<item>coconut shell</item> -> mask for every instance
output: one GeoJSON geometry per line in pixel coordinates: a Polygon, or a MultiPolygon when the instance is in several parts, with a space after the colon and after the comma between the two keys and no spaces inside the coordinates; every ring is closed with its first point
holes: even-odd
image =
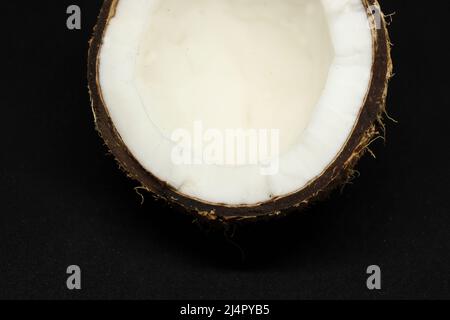
{"type": "MultiPolygon", "coordinates": [[[[181,194],[169,185],[156,177],[145,169],[130,152],[115,127],[109,115],[103,99],[99,79],[99,56],[105,31],[111,18],[114,17],[117,5],[120,0],[105,0],[100,13],[90,44],[88,63],[88,81],[96,128],[123,171],[131,178],[137,181],[140,185],[139,189],[147,190],[157,198],[166,200],[171,206],[193,215],[198,219],[221,224],[225,224],[233,222],[248,222],[284,216],[292,212],[299,212],[313,202],[325,196],[332,190],[348,181],[354,174],[354,168],[359,159],[368,149],[369,144],[378,136],[384,127],[383,122],[388,85],[389,80],[392,74],[392,66],[389,37],[385,17],[381,16],[381,23],[378,29],[372,27],[373,53],[373,62],[370,86],[355,126],[345,145],[335,159],[321,175],[317,177],[300,191],[259,204],[248,206],[230,206],[207,203],[181,194]]],[[[377,0],[362,0],[364,7],[379,6],[377,0]]],[[[369,11],[368,16],[371,21],[375,21],[376,17],[369,11]]]]}

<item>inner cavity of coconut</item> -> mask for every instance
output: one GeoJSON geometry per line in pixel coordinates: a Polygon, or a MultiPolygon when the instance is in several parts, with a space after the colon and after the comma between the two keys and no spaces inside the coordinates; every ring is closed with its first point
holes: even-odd
{"type": "Polygon", "coordinates": [[[119,134],[130,151],[147,171],[185,195],[207,202],[234,205],[251,205],[299,191],[321,174],[333,161],[342,149],[355,126],[370,83],[372,56],[372,40],[366,10],[359,0],[120,0],[114,17],[108,23],[99,57],[99,83],[105,106],[119,134]]]}

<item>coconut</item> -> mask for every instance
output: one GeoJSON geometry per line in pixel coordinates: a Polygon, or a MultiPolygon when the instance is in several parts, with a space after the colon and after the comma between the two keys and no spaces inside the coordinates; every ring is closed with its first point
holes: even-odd
{"type": "Polygon", "coordinates": [[[384,126],[382,120],[392,67],[388,34],[385,19],[376,0],[279,0],[275,1],[241,0],[106,0],[103,5],[90,47],[88,69],[90,91],[97,130],[124,171],[155,196],[200,218],[223,223],[238,221],[253,221],[299,211],[352,177],[355,165],[384,126]]]}

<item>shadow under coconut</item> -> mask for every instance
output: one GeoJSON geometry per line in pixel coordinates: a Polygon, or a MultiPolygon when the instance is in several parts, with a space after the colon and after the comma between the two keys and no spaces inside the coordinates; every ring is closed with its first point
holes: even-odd
{"type": "Polygon", "coordinates": [[[276,220],[236,226],[227,230],[221,230],[193,223],[192,217],[171,210],[161,201],[154,202],[148,195],[144,204],[139,210],[139,216],[136,222],[136,231],[151,234],[151,241],[155,241],[164,246],[164,250],[180,253],[183,258],[195,264],[208,264],[215,268],[246,271],[277,269],[281,266],[291,268],[306,267],[321,264],[326,261],[347,260],[346,257],[356,254],[365,246],[363,239],[367,228],[364,217],[359,213],[350,209],[351,204],[349,192],[346,196],[336,191],[323,202],[314,204],[308,209],[302,212],[293,212],[290,216],[276,220]],[[165,214],[148,214],[148,212],[157,212],[159,211],[165,214]]]}

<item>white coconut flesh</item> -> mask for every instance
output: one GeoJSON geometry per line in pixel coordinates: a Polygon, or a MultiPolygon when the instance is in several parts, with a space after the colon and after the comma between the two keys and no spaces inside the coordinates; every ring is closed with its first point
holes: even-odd
{"type": "MultiPolygon", "coordinates": [[[[131,153],[147,171],[168,184],[179,193],[204,202],[231,205],[253,205],[300,191],[322,174],[337,157],[353,132],[370,85],[373,56],[371,33],[366,9],[360,0],[119,0],[113,19],[108,22],[99,56],[99,70],[98,81],[105,107],[121,138],[131,153]],[[230,160],[233,156],[219,153],[218,139],[236,131],[266,133],[269,148],[276,153],[257,153],[268,156],[262,161],[220,161],[221,156],[230,160]],[[209,152],[213,152],[215,161],[201,158],[209,152]],[[179,132],[189,133],[192,138],[188,143],[179,132]],[[193,162],[181,161],[188,159],[186,153],[192,154],[193,162]],[[178,151],[180,159],[173,159],[178,151]]],[[[249,154],[262,146],[253,140],[235,147],[249,154]]]]}

